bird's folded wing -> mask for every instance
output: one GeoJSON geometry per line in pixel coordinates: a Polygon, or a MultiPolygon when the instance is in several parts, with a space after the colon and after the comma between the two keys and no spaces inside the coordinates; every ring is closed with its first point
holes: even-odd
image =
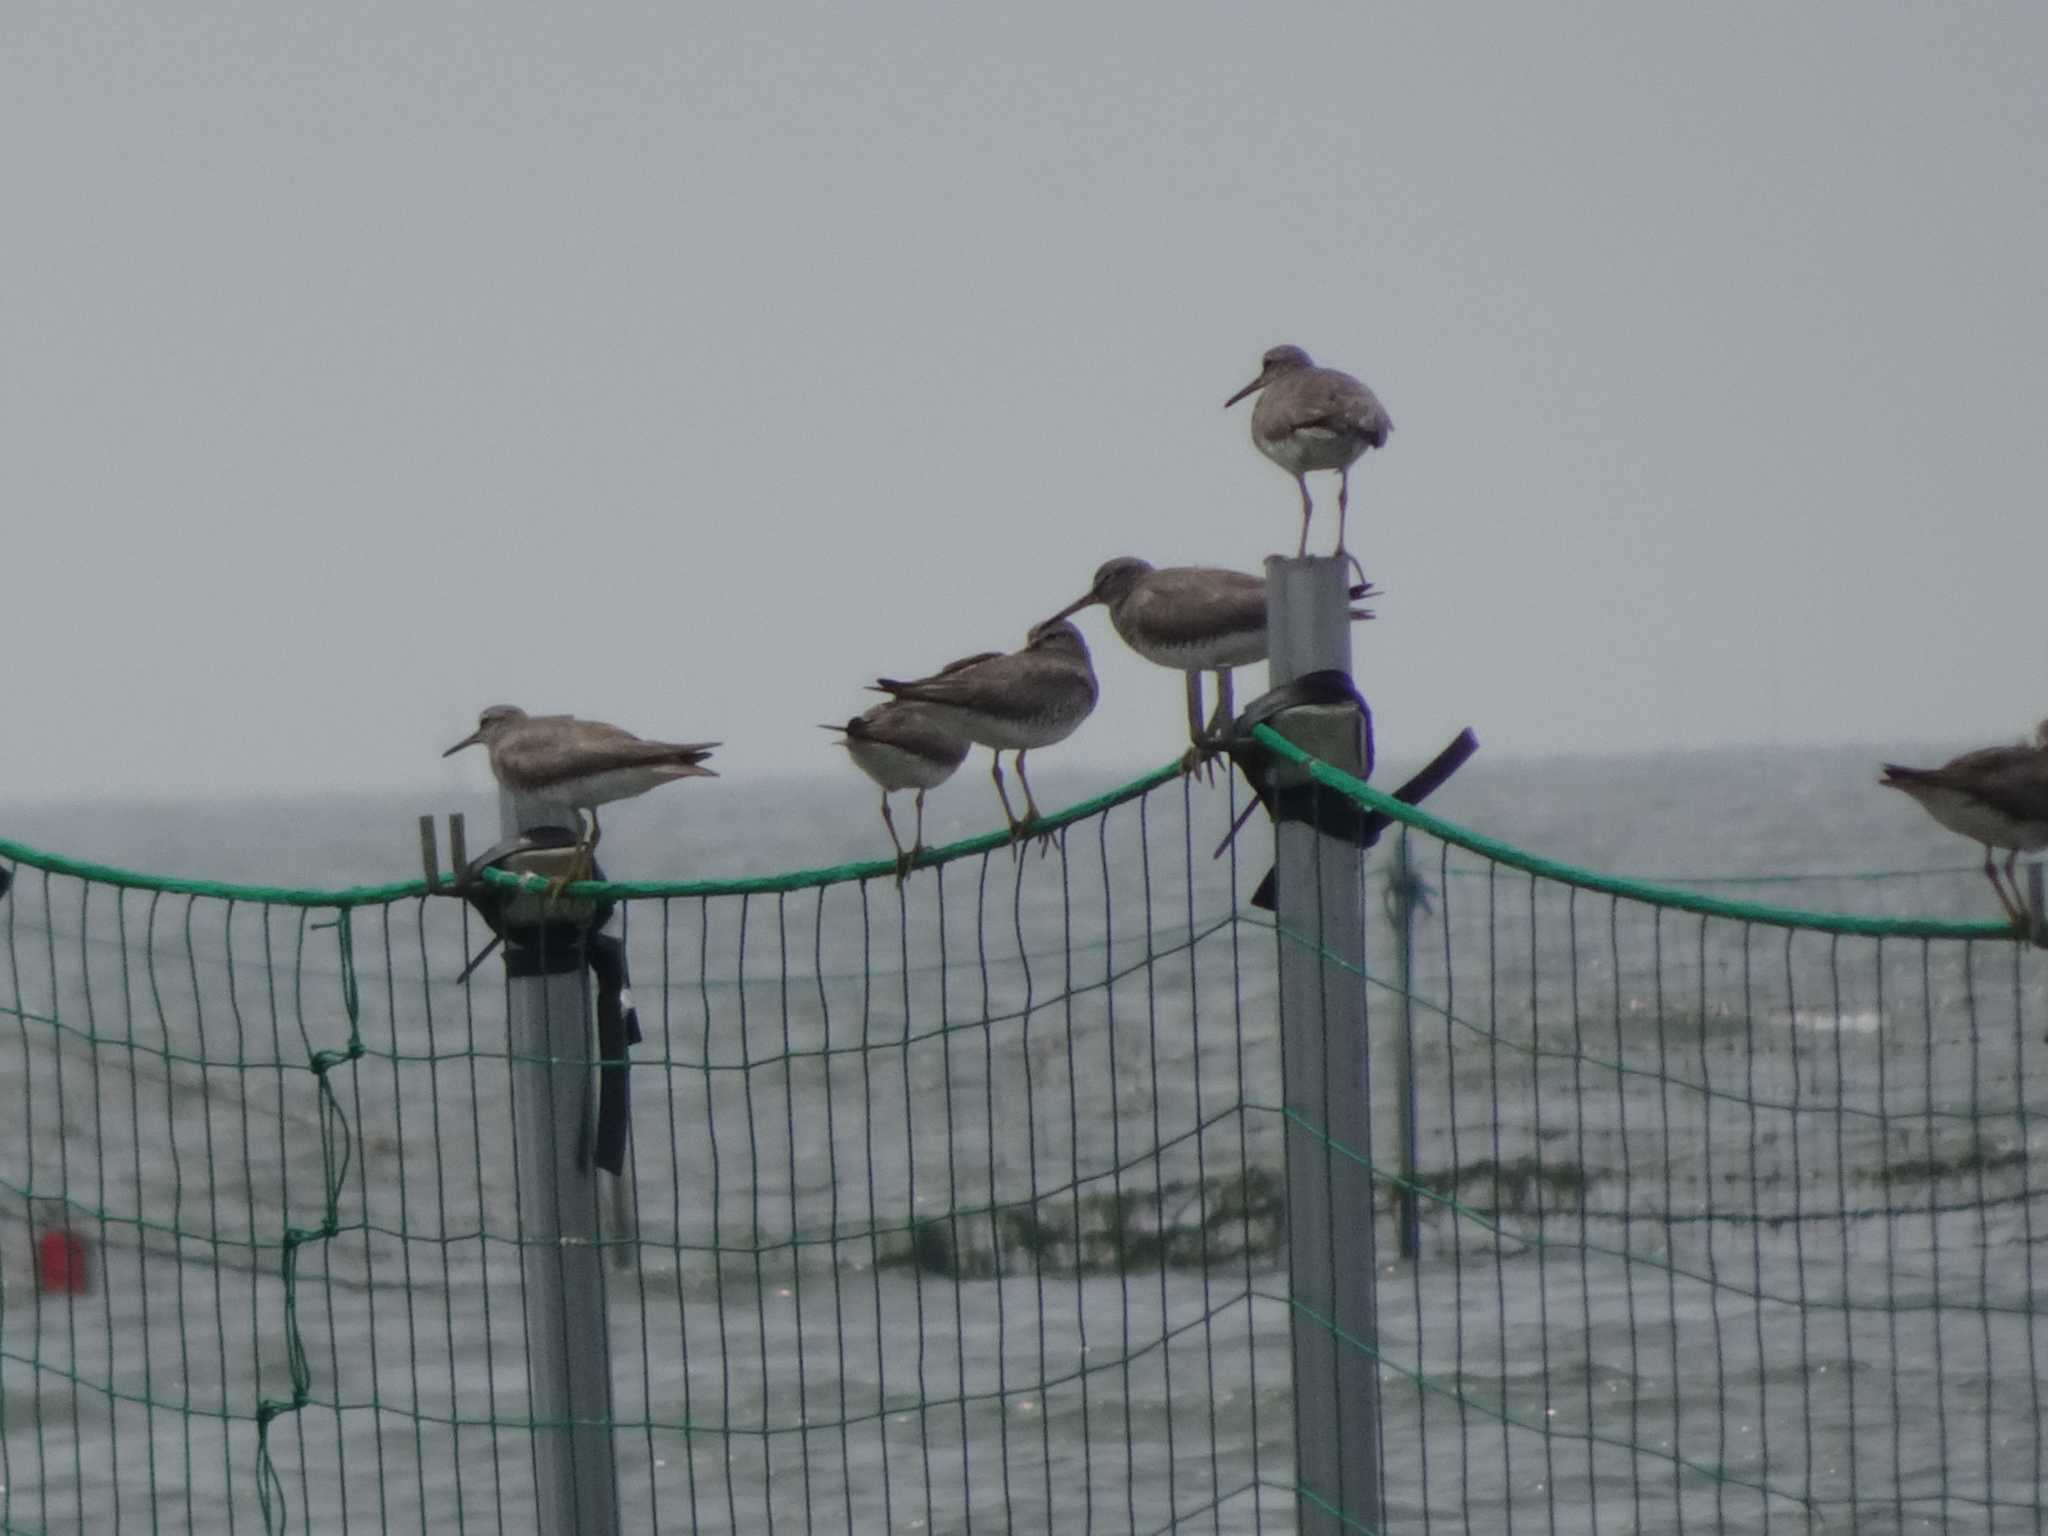
{"type": "Polygon", "coordinates": [[[1156,572],[1129,600],[1130,622],[1152,639],[1167,645],[1195,643],[1226,635],[1262,630],[1266,623],[1266,599],[1264,578],[1222,569],[1191,568],[1156,572]]]}
{"type": "Polygon", "coordinates": [[[912,682],[896,684],[894,690],[899,697],[957,708],[984,709],[1009,697],[1027,675],[1021,665],[1029,659],[1025,655],[998,655],[912,682]]]}
{"type": "Polygon", "coordinates": [[[615,770],[668,762],[695,763],[719,743],[673,743],[643,740],[619,728],[598,722],[577,722],[580,728],[572,737],[567,733],[509,741],[500,749],[499,758],[507,778],[529,784],[544,785],[615,770]]]}
{"type": "Polygon", "coordinates": [[[1062,689],[1086,687],[1093,696],[1093,675],[1058,658],[1027,651],[996,656],[961,669],[894,687],[899,697],[951,707],[1009,716],[1024,712],[1019,701],[1059,693],[1062,689]]]}
{"type": "Polygon", "coordinates": [[[1954,764],[1937,772],[1936,782],[1972,796],[1994,810],[2018,820],[2048,824],[2048,752],[2014,749],[2013,756],[2003,761],[1981,766],[1971,773],[1957,772],[1954,764]]]}
{"type": "Polygon", "coordinates": [[[911,703],[891,706],[869,718],[860,718],[852,723],[854,737],[895,747],[932,760],[939,760],[957,751],[964,757],[966,743],[957,735],[942,728],[930,713],[911,703]]]}
{"type": "Polygon", "coordinates": [[[1378,399],[1367,386],[1355,380],[1325,376],[1317,379],[1313,388],[1303,390],[1290,400],[1285,425],[1289,431],[1327,430],[1334,432],[1362,431],[1382,435],[1391,430],[1391,420],[1378,399]]]}

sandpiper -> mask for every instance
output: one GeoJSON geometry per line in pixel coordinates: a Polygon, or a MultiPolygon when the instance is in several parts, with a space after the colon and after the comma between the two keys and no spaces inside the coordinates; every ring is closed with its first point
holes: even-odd
{"type": "Polygon", "coordinates": [[[581,813],[589,812],[589,827],[577,845],[579,865],[587,871],[601,832],[596,809],[602,804],[634,797],[670,780],[717,774],[701,763],[720,742],[676,743],[644,740],[612,724],[565,715],[531,716],[517,706],[497,704],[482,711],[476,731],[443,752],[446,757],[478,743],[486,745],[493,774],[502,786],[527,799],[575,815],[582,833],[581,813]]]}
{"type": "Polygon", "coordinates": [[[984,653],[957,661],[930,677],[908,681],[879,678],[875,690],[929,706],[940,727],[993,749],[992,773],[1013,838],[1025,836],[1040,817],[1025,771],[1025,752],[1064,740],[1090,715],[1098,697],[1097,683],[1085,641],[1074,624],[1058,619],[1034,627],[1024,648],[1010,653],[984,653]],[[1000,759],[1004,750],[1015,752],[1015,766],[1026,797],[1026,815],[1020,821],[1008,801],[1000,759]]]}
{"type": "MultiPolygon", "coordinates": [[[[1266,584],[1263,576],[1223,568],[1196,566],[1158,568],[1138,557],[1122,556],[1103,563],[1094,574],[1089,591],[1054,616],[1059,621],[1097,602],[1108,607],[1113,627],[1129,647],[1150,662],[1185,673],[1189,733],[1193,745],[1186,763],[1190,769],[1216,749],[1234,714],[1231,669],[1265,660],[1268,654],[1266,584]],[[1201,673],[1216,672],[1217,701],[1214,715],[1203,724],[1201,673]]],[[[1371,618],[1369,610],[1352,609],[1354,621],[1371,618]]],[[[1365,597],[1369,590],[1361,585],[1351,595],[1365,597]]]]}
{"type": "Polygon", "coordinates": [[[1224,403],[1226,409],[1249,394],[1263,390],[1251,416],[1251,438],[1261,453],[1296,477],[1302,498],[1303,520],[1299,555],[1305,555],[1312,504],[1305,478],[1307,472],[1334,469],[1340,473],[1338,556],[1345,555],[1345,523],[1348,506],[1348,469],[1366,449],[1384,447],[1392,430],[1391,418],[1371,389],[1352,375],[1315,365],[1306,350],[1283,344],[1264,353],[1260,375],[1224,403]]]}
{"type": "Polygon", "coordinates": [[[966,758],[971,742],[941,725],[938,714],[927,705],[891,699],[842,724],[821,727],[843,733],[841,742],[854,763],[881,788],[881,815],[896,851],[899,883],[922,850],[922,819],[926,792],[948,780],[966,758]],[[906,853],[894,826],[889,797],[893,791],[915,790],[916,823],[912,848],[906,853]]]}
{"type": "Polygon", "coordinates": [[[2034,745],[1995,746],[1966,753],[1935,769],[1918,769],[1886,764],[1880,783],[1906,792],[1942,826],[1980,843],[1985,849],[1984,871],[2013,923],[2028,928],[2026,899],[2014,876],[2019,853],[2048,849],[2048,719],[2037,727],[2034,745]],[[2002,884],[1994,860],[1993,849],[2008,849],[2002,884]]]}

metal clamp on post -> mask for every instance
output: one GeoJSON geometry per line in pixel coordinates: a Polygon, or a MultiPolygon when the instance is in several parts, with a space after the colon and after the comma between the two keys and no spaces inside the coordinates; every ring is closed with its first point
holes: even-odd
{"type": "Polygon", "coordinates": [[[498,843],[474,860],[457,877],[455,888],[506,946],[507,976],[517,978],[573,973],[588,964],[586,952],[614,912],[611,900],[569,895],[560,890],[561,883],[588,870],[590,879],[603,881],[602,870],[593,862],[586,865],[577,852],[577,832],[562,827],[538,826],[498,843]],[[488,868],[525,878],[516,889],[482,878],[488,868]]]}
{"type": "MultiPolygon", "coordinates": [[[[1347,672],[1331,669],[1308,673],[1259,697],[1234,721],[1228,753],[1274,821],[1305,823],[1362,849],[1373,846],[1392,818],[1317,787],[1306,768],[1276,756],[1251,737],[1252,730],[1263,723],[1312,756],[1363,779],[1369,779],[1376,760],[1371,709],[1347,672]]],[[[1477,738],[1468,727],[1392,796],[1406,804],[1417,804],[1449,778],[1478,748],[1477,738]]],[[[1275,874],[1269,870],[1249,900],[1255,908],[1274,910],[1275,874]]],[[[1251,814],[1250,805],[1214,853],[1220,857],[1251,814]]]]}
{"type": "MultiPolygon", "coordinates": [[[[485,959],[503,942],[508,980],[569,974],[588,967],[597,981],[596,1028],[600,1066],[597,1116],[592,1151],[594,1165],[622,1177],[630,1130],[629,1048],[642,1042],[641,1026],[632,999],[624,942],[603,932],[617,906],[611,899],[551,895],[549,889],[513,888],[483,878],[488,869],[552,882],[577,870],[575,831],[542,825],[502,841],[460,867],[450,881],[439,878],[432,817],[421,817],[421,844],[430,892],[463,897],[492,932],[491,942],[467,963],[457,980],[465,984],[485,959]]],[[[463,845],[461,817],[450,817],[451,848],[459,862],[463,845]]],[[[590,878],[603,882],[602,867],[591,862],[590,878]]]]}

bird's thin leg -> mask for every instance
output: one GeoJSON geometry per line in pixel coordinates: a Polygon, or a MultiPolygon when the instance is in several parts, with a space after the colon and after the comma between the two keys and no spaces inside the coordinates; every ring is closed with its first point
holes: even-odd
{"type": "Polygon", "coordinates": [[[1303,506],[1303,518],[1300,542],[1298,549],[1298,558],[1306,557],[1306,544],[1312,512],[1312,502],[1304,474],[1298,473],[1296,477],[1301,494],[1303,506]]]}
{"type": "Polygon", "coordinates": [[[912,852],[913,860],[922,850],[922,823],[926,791],[920,788],[916,793],[914,801],[915,809],[915,829],[912,852]]]}
{"type": "Polygon", "coordinates": [[[1224,668],[1216,671],[1218,694],[1216,708],[1207,728],[1207,734],[1213,744],[1220,746],[1229,740],[1234,733],[1234,706],[1233,675],[1230,669],[1224,668]]]}
{"type": "Polygon", "coordinates": [[[1201,673],[1195,669],[1184,673],[1185,680],[1187,719],[1191,745],[1183,755],[1181,765],[1182,773],[1193,773],[1207,757],[1207,747],[1202,718],[1202,696],[1201,673]]]}
{"type": "MultiPolygon", "coordinates": [[[[992,774],[1012,837],[1016,836],[1021,825],[1014,813],[1008,800],[1004,776],[1001,767],[1001,750],[994,750],[992,757],[992,774]]],[[[1021,777],[1022,771],[1021,754],[1019,754],[1018,768],[1021,777]]]]}
{"type": "Polygon", "coordinates": [[[1346,521],[1348,510],[1348,466],[1340,468],[1339,513],[1339,534],[1334,556],[1343,559],[1346,555],[1346,521]]]}
{"type": "Polygon", "coordinates": [[[897,881],[900,885],[907,874],[912,856],[904,850],[893,821],[888,792],[884,791],[881,796],[881,814],[896,854],[897,881]]]}
{"type": "Polygon", "coordinates": [[[2018,910],[2017,920],[2030,934],[2033,927],[2033,919],[2038,915],[2032,913],[2026,897],[2016,878],[2016,868],[2020,850],[2015,848],[2010,851],[2004,865],[2005,880],[2018,910]]]}
{"type": "MultiPolygon", "coordinates": [[[[1042,814],[1036,805],[1025,768],[1026,750],[1019,750],[1015,755],[1015,765],[1018,777],[1025,791],[1026,803],[1025,820],[1016,834],[1021,838],[1028,837],[1042,819],[1042,814]]],[[[1042,858],[1049,855],[1055,834],[1050,830],[1040,835],[1038,840],[1042,858]]]]}
{"type": "Polygon", "coordinates": [[[2016,925],[2025,925],[2021,909],[2015,906],[1998,876],[1994,853],[1987,844],[1985,851],[1984,871],[2009,919],[2016,925]]]}
{"type": "Polygon", "coordinates": [[[1020,783],[1023,787],[1026,799],[1025,827],[1035,825],[1041,818],[1041,814],[1036,805],[1025,768],[1026,750],[1019,750],[1014,756],[1014,763],[1020,783]]]}
{"type": "Polygon", "coordinates": [[[586,827],[584,822],[585,810],[580,807],[575,808],[577,819],[577,838],[571,849],[572,856],[568,868],[548,881],[544,904],[551,907],[562,896],[568,885],[590,877],[594,870],[593,850],[597,836],[597,815],[594,807],[589,810],[590,825],[586,827]]]}

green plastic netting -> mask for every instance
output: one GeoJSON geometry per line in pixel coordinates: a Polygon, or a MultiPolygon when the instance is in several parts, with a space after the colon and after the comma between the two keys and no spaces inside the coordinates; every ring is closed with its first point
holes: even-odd
{"type": "MultiPolygon", "coordinates": [[[[1049,850],[1015,859],[995,836],[957,845],[899,889],[885,863],[725,883],[615,885],[646,1041],[635,1051],[633,1159],[605,1218],[619,1493],[626,1531],[1293,1531],[1297,1506],[1292,1405],[1276,957],[1291,935],[1239,902],[1258,872],[1208,858],[1240,796],[1160,771],[1061,816],[1049,850]]],[[[1383,1509],[1341,1511],[1352,1530],[2035,1530],[2045,1511],[2031,1163],[2048,1024],[2040,956],[1993,925],[1800,912],[1589,874],[1461,831],[1315,764],[1319,783],[1403,822],[1366,861],[1372,1144],[1333,1149],[1371,1168],[1379,1255],[1377,1339],[1379,1373],[1383,1509]],[[1383,901],[1397,857],[1420,882],[1383,901]]],[[[465,908],[412,882],[340,892],[238,888],[109,870],[0,841],[15,887],[0,903],[0,1531],[523,1531],[533,1528],[533,1433],[522,1331],[522,1217],[511,1176],[504,985],[492,964],[466,989],[454,977],[485,936],[465,908]]]]}

